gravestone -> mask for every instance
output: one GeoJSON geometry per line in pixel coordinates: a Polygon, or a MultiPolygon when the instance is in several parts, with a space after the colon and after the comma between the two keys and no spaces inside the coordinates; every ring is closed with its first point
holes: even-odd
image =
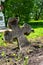
{"type": "Polygon", "coordinates": [[[4,15],[2,11],[3,9],[3,5],[2,7],[1,2],[4,2],[6,0],[0,0],[0,27],[1,31],[3,29],[5,29],[5,22],[4,15]]]}
{"type": "Polygon", "coordinates": [[[7,31],[4,32],[4,40],[9,43],[12,43],[14,39],[15,38],[16,38],[18,42],[18,46],[19,48],[24,47],[29,45],[29,41],[27,39],[24,35],[25,33],[30,34],[32,30],[31,26],[27,24],[24,24],[22,28],[18,25],[18,19],[14,18],[10,18],[12,19],[9,19],[8,24],[9,29],[12,29],[12,31],[7,30],[7,31]]]}
{"type": "Polygon", "coordinates": [[[1,11],[0,14],[0,29],[4,29],[5,28],[5,24],[4,15],[1,11]]]}

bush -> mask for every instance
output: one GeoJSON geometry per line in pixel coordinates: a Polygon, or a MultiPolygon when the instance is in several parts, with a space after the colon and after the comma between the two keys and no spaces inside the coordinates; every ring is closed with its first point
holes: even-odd
{"type": "Polygon", "coordinates": [[[29,15],[32,10],[33,5],[33,1],[31,0],[6,0],[4,4],[5,10],[4,9],[5,13],[4,11],[5,15],[6,23],[9,17],[15,17],[13,16],[18,15],[21,22],[23,23],[24,22],[28,22],[29,20],[29,15]]]}

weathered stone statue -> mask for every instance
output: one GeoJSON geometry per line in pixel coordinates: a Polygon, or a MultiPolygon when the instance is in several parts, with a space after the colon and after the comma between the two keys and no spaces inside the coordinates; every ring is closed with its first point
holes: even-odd
{"type": "Polygon", "coordinates": [[[24,27],[20,27],[18,24],[18,19],[16,18],[10,18],[8,21],[8,26],[11,30],[12,28],[12,31],[7,30],[6,32],[5,30],[4,37],[6,42],[11,42],[15,39],[13,38],[16,38],[18,42],[18,46],[19,48],[29,45],[29,43],[25,36],[24,37],[24,33],[25,35],[30,34],[31,31],[33,31],[30,25],[29,25],[25,23],[23,26],[24,27]]]}

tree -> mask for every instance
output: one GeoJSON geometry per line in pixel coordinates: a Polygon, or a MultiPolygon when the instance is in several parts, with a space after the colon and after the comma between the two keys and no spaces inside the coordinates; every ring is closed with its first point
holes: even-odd
{"type": "Polygon", "coordinates": [[[34,14],[33,18],[36,20],[40,19],[42,17],[43,9],[43,0],[35,0],[34,2],[33,13],[34,14]]]}
{"type": "Polygon", "coordinates": [[[15,17],[13,16],[18,15],[20,19],[20,20],[23,24],[23,22],[28,22],[30,18],[29,15],[32,10],[33,6],[33,1],[31,0],[6,0],[4,4],[5,8],[4,12],[5,10],[5,15],[6,21],[7,21],[9,17],[15,17]]]}

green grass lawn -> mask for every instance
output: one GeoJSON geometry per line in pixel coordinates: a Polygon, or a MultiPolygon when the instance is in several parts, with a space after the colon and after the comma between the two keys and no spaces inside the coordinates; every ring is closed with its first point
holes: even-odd
{"type": "Polygon", "coordinates": [[[35,38],[42,36],[43,36],[43,28],[34,28],[34,33],[29,34],[31,35],[26,36],[28,39],[35,38]]]}
{"type": "MultiPolygon", "coordinates": [[[[40,20],[36,21],[32,20],[29,24],[31,25],[34,30],[34,34],[32,31],[30,35],[26,36],[28,39],[35,38],[42,36],[43,36],[43,20],[40,20]]],[[[3,45],[6,46],[6,44],[2,38],[4,38],[4,34],[2,33],[0,33],[0,45],[3,46],[3,45]]]]}
{"type": "Polygon", "coordinates": [[[34,38],[36,38],[42,36],[43,36],[43,20],[39,20],[37,21],[31,20],[29,24],[31,25],[34,30],[34,33],[32,33],[26,37],[29,39],[34,38]]]}
{"type": "Polygon", "coordinates": [[[32,20],[29,21],[31,22],[43,22],[43,20],[36,20],[32,19],[32,20]]]}

